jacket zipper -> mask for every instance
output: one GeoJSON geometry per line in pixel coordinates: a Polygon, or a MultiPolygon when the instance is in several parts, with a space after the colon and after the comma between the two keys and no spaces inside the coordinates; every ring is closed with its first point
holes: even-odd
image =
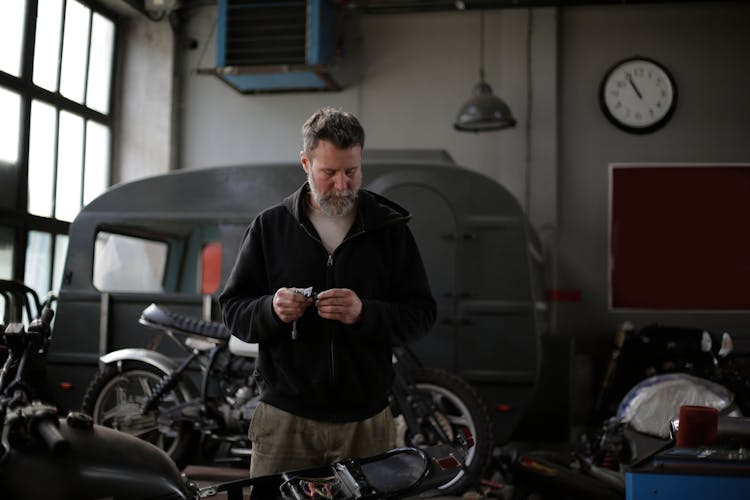
{"type": "MultiPolygon", "coordinates": [[[[335,337],[332,331],[330,334],[330,357],[331,377],[331,381],[332,385],[335,384],[336,376],[335,348],[335,337]]],[[[326,273],[328,282],[332,284],[333,272],[333,255],[329,253],[326,267],[327,265],[327,269],[326,273]]]]}
{"type": "MultiPolygon", "coordinates": [[[[333,286],[333,255],[343,244],[364,233],[364,230],[360,229],[360,230],[346,237],[332,253],[328,253],[328,256],[326,264],[326,280],[329,287],[333,286]]],[[[330,364],[331,384],[335,384],[336,376],[335,345],[335,338],[333,332],[330,332],[330,364]]],[[[300,222],[300,225],[304,232],[314,240],[327,252],[322,242],[312,234],[304,224],[300,222]]]]}

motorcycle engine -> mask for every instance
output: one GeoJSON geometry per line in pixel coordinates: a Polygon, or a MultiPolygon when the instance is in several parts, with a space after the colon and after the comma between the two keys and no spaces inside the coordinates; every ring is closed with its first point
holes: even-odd
{"type": "Polygon", "coordinates": [[[245,366],[237,366],[237,364],[244,364],[241,359],[234,359],[225,374],[222,386],[223,402],[219,404],[217,409],[221,414],[229,431],[245,433],[246,432],[253,413],[259,402],[259,389],[252,376],[247,374],[252,372],[252,368],[245,366]]]}

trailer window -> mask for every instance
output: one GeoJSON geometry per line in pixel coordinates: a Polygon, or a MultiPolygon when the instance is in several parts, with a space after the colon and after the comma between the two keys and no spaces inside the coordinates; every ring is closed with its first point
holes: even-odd
{"type": "Polygon", "coordinates": [[[105,232],[99,232],[96,239],[94,260],[93,279],[94,286],[101,291],[136,292],[164,292],[163,286],[168,252],[168,246],[165,242],[105,232]]]}

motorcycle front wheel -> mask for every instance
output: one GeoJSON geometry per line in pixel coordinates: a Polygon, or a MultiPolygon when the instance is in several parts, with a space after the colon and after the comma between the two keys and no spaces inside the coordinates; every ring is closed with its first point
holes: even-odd
{"type": "Polygon", "coordinates": [[[436,406],[435,418],[424,421],[420,429],[427,442],[414,444],[412,433],[403,425],[399,425],[397,420],[397,444],[424,446],[442,444],[440,433],[430,427],[438,424],[446,434],[452,438],[453,442],[445,444],[456,445],[455,436],[466,428],[471,434],[476,444],[467,451],[465,462],[466,470],[439,488],[445,494],[459,494],[478,483],[491,457],[493,445],[493,436],[492,427],[486,405],[474,389],[462,378],[443,370],[426,368],[418,368],[413,371],[411,375],[417,388],[428,393],[436,406]]]}
{"type": "Polygon", "coordinates": [[[89,414],[97,424],[130,434],[153,444],[165,451],[181,470],[187,465],[196,447],[198,434],[189,423],[183,420],[170,420],[163,417],[168,409],[181,405],[190,399],[188,392],[179,386],[163,395],[156,408],[144,415],[142,409],[146,401],[165,376],[164,372],[149,364],[137,361],[127,361],[120,368],[116,364],[106,365],[99,371],[86,390],[82,405],[82,411],[89,414]]]}

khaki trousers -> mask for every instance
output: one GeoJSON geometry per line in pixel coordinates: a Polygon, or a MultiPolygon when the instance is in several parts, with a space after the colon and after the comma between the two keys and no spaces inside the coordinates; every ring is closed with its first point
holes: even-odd
{"type": "Polygon", "coordinates": [[[358,422],[336,423],[325,422],[302,418],[261,402],[254,412],[249,430],[249,436],[252,442],[252,453],[250,469],[250,477],[262,476],[292,470],[322,466],[347,458],[362,458],[385,452],[395,447],[395,427],[391,411],[388,407],[373,417],[358,422]]]}

